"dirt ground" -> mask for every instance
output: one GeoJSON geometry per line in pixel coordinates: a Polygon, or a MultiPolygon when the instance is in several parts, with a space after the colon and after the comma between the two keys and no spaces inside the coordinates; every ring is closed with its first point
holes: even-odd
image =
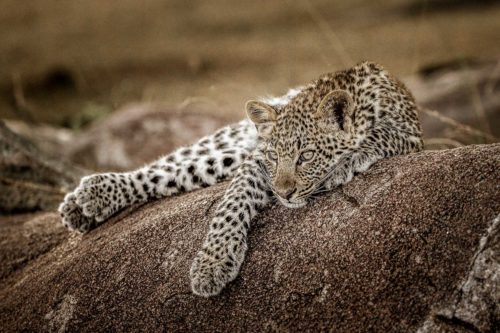
{"type": "Polygon", "coordinates": [[[191,104],[204,104],[222,115],[237,118],[241,117],[245,100],[261,95],[282,93],[289,87],[309,81],[321,73],[336,70],[366,59],[380,62],[397,75],[402,77],[448,63],[464,66],[472,62],[495,59],[500,55],[500,5],[494,1],[431,0],[410,1],[400,0],[279,1],[179,0],[66,1],[48,0],[29,1],[3,0],[0,15],[0,118],[13,118],[75,128],[79,128],[130,102],[154,101],[173,106],[191,104]]]}

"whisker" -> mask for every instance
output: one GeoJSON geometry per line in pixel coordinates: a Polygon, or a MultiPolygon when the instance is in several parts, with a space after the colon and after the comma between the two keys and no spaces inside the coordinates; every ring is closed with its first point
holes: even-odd
{"type": "Polygon", "coordinates": [[[274,189],[272,185],[272,181],[269,176],[266,172],[265,168],[260,161],[257,161],[257,163],[261,170],[261,173],[265,182],[266,182],[268,187],[274,195],[274,198],[272,199],[276,199],[277,198],[277,194],[274,189]]]}
{"type": "Polygon", "coordinates": [[[324,188],[326,189],[316,191],[310,194],[312,195],[316,195],[321,194],[326,192],[330,192],[333,190],[329,189],[328,189],[324,188]]]}

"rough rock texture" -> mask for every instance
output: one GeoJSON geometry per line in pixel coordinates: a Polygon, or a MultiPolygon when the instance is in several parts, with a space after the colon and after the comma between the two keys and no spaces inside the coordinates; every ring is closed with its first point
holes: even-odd
{"type": "Polygon", "coordinates": [[[298,210],[276,206],[261,215],[252,226],[247,259],[238,278],[217,297],[206,299],[191,294],[188,274],[191,261],[202,241],[210,218],[226,184],[147,204],[133,212],[125,213],[86,235],[64,234],[57,215],[50,213],[9,222],[10,233],[0,233],[0,250],[3,268],[0,289],[0,331],[195,331],[258,331],[406,332],[429,329],[435,323],[445,332],[494,332],[499,322],[498,273],[498,215],[500,211],[500,143],[435,152],[429,151],[378,162],[368,173],[357,176],[351,183],[298,210]],[[12,244],[10,240],[36,248],[35,252],[24,251],[7,253],[12,244]],[[25,257],[23,266],[11,263],[25,257]],[[54,234],[54,242],[46,232],[54,234]]]}
{"type": "Polygon", "coordinates": [[[437,309],[428,318],[422,326],[419,332],[428,332],[445,331],[451,328],[466,332],[471,331],[487,332],[500,329],[500,215],[498,215],[489,229],[486,234],[481,240],[466,281],[461,285],[455,296],[447,306],[437,309]]]}

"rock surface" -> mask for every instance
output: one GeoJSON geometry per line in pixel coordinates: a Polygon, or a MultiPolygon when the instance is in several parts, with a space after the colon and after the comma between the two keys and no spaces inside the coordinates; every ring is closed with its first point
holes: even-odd
{"type": "Polygon", "coordinates": [[[191,294],[189,284],[189,269],[191,261],[202,241],[215,206],[227,184],[220,185],[148,204],[132,212],[125,212],[85,236],[65,233],[55,212],[24,216],[0,224],[0,251],[2,266],[0,285],[0,331],[81,331],[90,332],[113,331],[247,331],[260,332],[267,331],[406,332],[415,331],[492,332],[498,329],[500,318],[498,285],[500,188],[500,144],[472,146],[436,152],[431,151],[379,161],[368,173],[356,176],[353,181],[299,210],[292,210],[276,205],[262,214],[253,224],[246,261],[238,278],[217,297],[206,299],[191,294]]]}

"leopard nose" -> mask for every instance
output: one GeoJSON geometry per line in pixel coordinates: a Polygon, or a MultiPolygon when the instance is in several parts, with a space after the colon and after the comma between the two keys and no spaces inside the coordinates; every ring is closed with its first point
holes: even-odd
{"type": "Polygon", "coordinates": [[[281,189],[276,191],[276,192],[280,197],[284,199],[289,200],[296,191],[296,188],[288,188],[286,189],[281,189]]]}

